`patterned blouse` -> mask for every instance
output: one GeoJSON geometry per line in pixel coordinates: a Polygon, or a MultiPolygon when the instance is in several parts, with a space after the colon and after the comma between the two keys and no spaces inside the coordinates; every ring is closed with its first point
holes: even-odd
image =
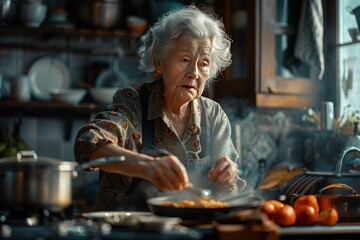
{"type": "MultiPolygon", "coordinates": [[[[181,139],[177,135],[170,122],[162,112],[162,79],[144,85],[148,91],[149,97],[147,102],[148,106],[147,113],[143,114],[139,90],[129,87],[125,87],[118,90],[113,97],[113,104],[109,106],[108,110],[97,114],[91,122],[80,129],[75,141],[74,150],[76,160],[80,163],[88,160],[90,153],[107,143],[113,143],[130,150],[150,154],[157,152],[170,152],[179,158],[187,169],[190,180],[193,184],[208,187],[211,182],[207,175],[210,168],[214,166],[221,157],[226,156],[234,161],[238,161],[239,156],[234,147],[231,137],[231,128],[228,118],[217,102],[205,97],[201,97],[191,102],[191,118],[181,139]],[[142,122],[142,115],[148,117],[144,121],[153,120],[153,138],[147,146],[143,146],[143,128],[149,127],[142,122]]],[[[156,196],[160,193],[149,183],[143,180],[135,181],[132,177],[100,171],[99,180],[99,193],[95,208],[99,210],[144,210],[134,205],[140,199],[145,199],[156,196]]]]}

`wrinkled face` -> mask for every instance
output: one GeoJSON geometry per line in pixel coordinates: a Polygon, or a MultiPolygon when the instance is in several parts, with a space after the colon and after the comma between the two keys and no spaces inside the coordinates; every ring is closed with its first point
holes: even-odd
{"type": "Polygon", "coordinates": [[[195,39],[189,34],[185,33],[178,38],[171,46],[169,46],[162,60],[157,65],[156,70],[162,75],[164,83],[164,97],[171,96],[176,100],[184,103],[189,102],[194,99],[200,97],[203,92],[205,84],[209,75],[209,68],[211,56],[211,44],[210,39],[206,38],[201,40],[195,39]]]}

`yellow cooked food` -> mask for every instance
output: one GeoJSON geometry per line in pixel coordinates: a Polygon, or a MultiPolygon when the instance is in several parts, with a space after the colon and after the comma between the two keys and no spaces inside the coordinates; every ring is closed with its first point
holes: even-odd
{"type": "Polygon", "coordinates": [[[184,200],[177,202],[170,201],[166,201],[162,203],[163,206],[179,208],[220,208],[229,207],[229,205],[227,202],[219,201],[212,199],[208,199],[198,198],[194,200],[184,200]]]}

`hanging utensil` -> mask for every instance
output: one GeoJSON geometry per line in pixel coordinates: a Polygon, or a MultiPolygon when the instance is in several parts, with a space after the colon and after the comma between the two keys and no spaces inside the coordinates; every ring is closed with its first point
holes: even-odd
{"type": "Polygon", "coordinates": [[[100,87],[120,87],[126,85],[127,83],[126,75],[121,71],[119,69],[119,59],[123,57],[124,56],[124,52],[122,47],[118,46],[114,49],[115,54],[112,58],[110,65],[110,68],[102,72],[97,78],[95,82],[95,86],[99,88],[100,87]]]}

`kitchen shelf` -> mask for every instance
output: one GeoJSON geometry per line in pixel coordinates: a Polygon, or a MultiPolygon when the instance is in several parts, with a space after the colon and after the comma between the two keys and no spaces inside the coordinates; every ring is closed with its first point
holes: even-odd
{"type": "Polygon", "coordinates": [[[99,29],[79,28],[66,28],[54,27],[46,26],[38,28],[31,28],[22,26],[14,25],[9,25],[5,26],[0,26],[0,35],[22,34],[23,35],[45,35],[49,36],[56,35],[57,37],[76,36],[103,37],[107,37],[136,38],[140,36],[137,34],[133,34],[125,30],[103,30],[99,29]]]}
{"type": "Polygon", "coordinates": [[[136,45],[140,36],[139,34],[134,34],[124,30],[107,30],[78,28],[60,28],[47,26],[39,28],[32,28],[16,25],[11,26],[0,26],[0,48],[7,49],[23,49],[29,51],[37,51],[41,50],[59,52],[69,51],[76,54],[91,55],[104,55],[106,56],[118,54],[114,47],[118,45],[123,46],[124,55],[131,56],[136,55],[136,45]],[[65,40],[61,43],[57,42],[51,42],[54,40],[65,40]],[[21,41],[14,40],[12,37],[21,38],[21,41]]]}
{"type": "Polygon", "coordinates": [[[356,40],[358,41],[354,41],[345,43],[339,43],[338,42],[337,47],[347,46],[351,45],[360,44],[360,40],[356,40]]]}
{"type": "Polygon", "coordinates": [[[0,101],[0,109],[1,115],[9,115],[20,114],[23,116],[51,117],[58,117],[83,118],[89,118],[92,114],[102,110],[106,109],[106,106],[102,106],[92,103],[70,104],[61,103],[57,103],[49,102],[51,103],[33,102],[26,102],[26,103],[7,101],[0,101]]]}
{"type": "MultiPolygon", "coordinates": [[[[11,49],[21,49],[29,51],[37,51],[41,50],[59,52],[69,51],[75,54],[86,55],[107,55],[105,56],[112,55],[117,56],[118,54],[115,49],[105,48],[81,47],[69,46],[46,46],[39,44],[28,44],[6,43],[0,43],[0,48],[11,49]]],[[[124,49],[123,52],[126,56],[132,56],[136,54],[136,50],[134,49],[124,49]]]]}
{"type": "Polygon", "coordinates": [[[53,118],[62,120],[64,124],[64,139],[68,141],[71,137],[72,124],[74,119],[83,119],[90,120],[93,115],[101,111],[106,110],[106,106],[103,106],[92,103],[82,103],[77,105],[73,104],[55,103],[28,102],[24,103],[8,101],[0,101],[0,116],[6,116],[47,118],[53,118]]]}

